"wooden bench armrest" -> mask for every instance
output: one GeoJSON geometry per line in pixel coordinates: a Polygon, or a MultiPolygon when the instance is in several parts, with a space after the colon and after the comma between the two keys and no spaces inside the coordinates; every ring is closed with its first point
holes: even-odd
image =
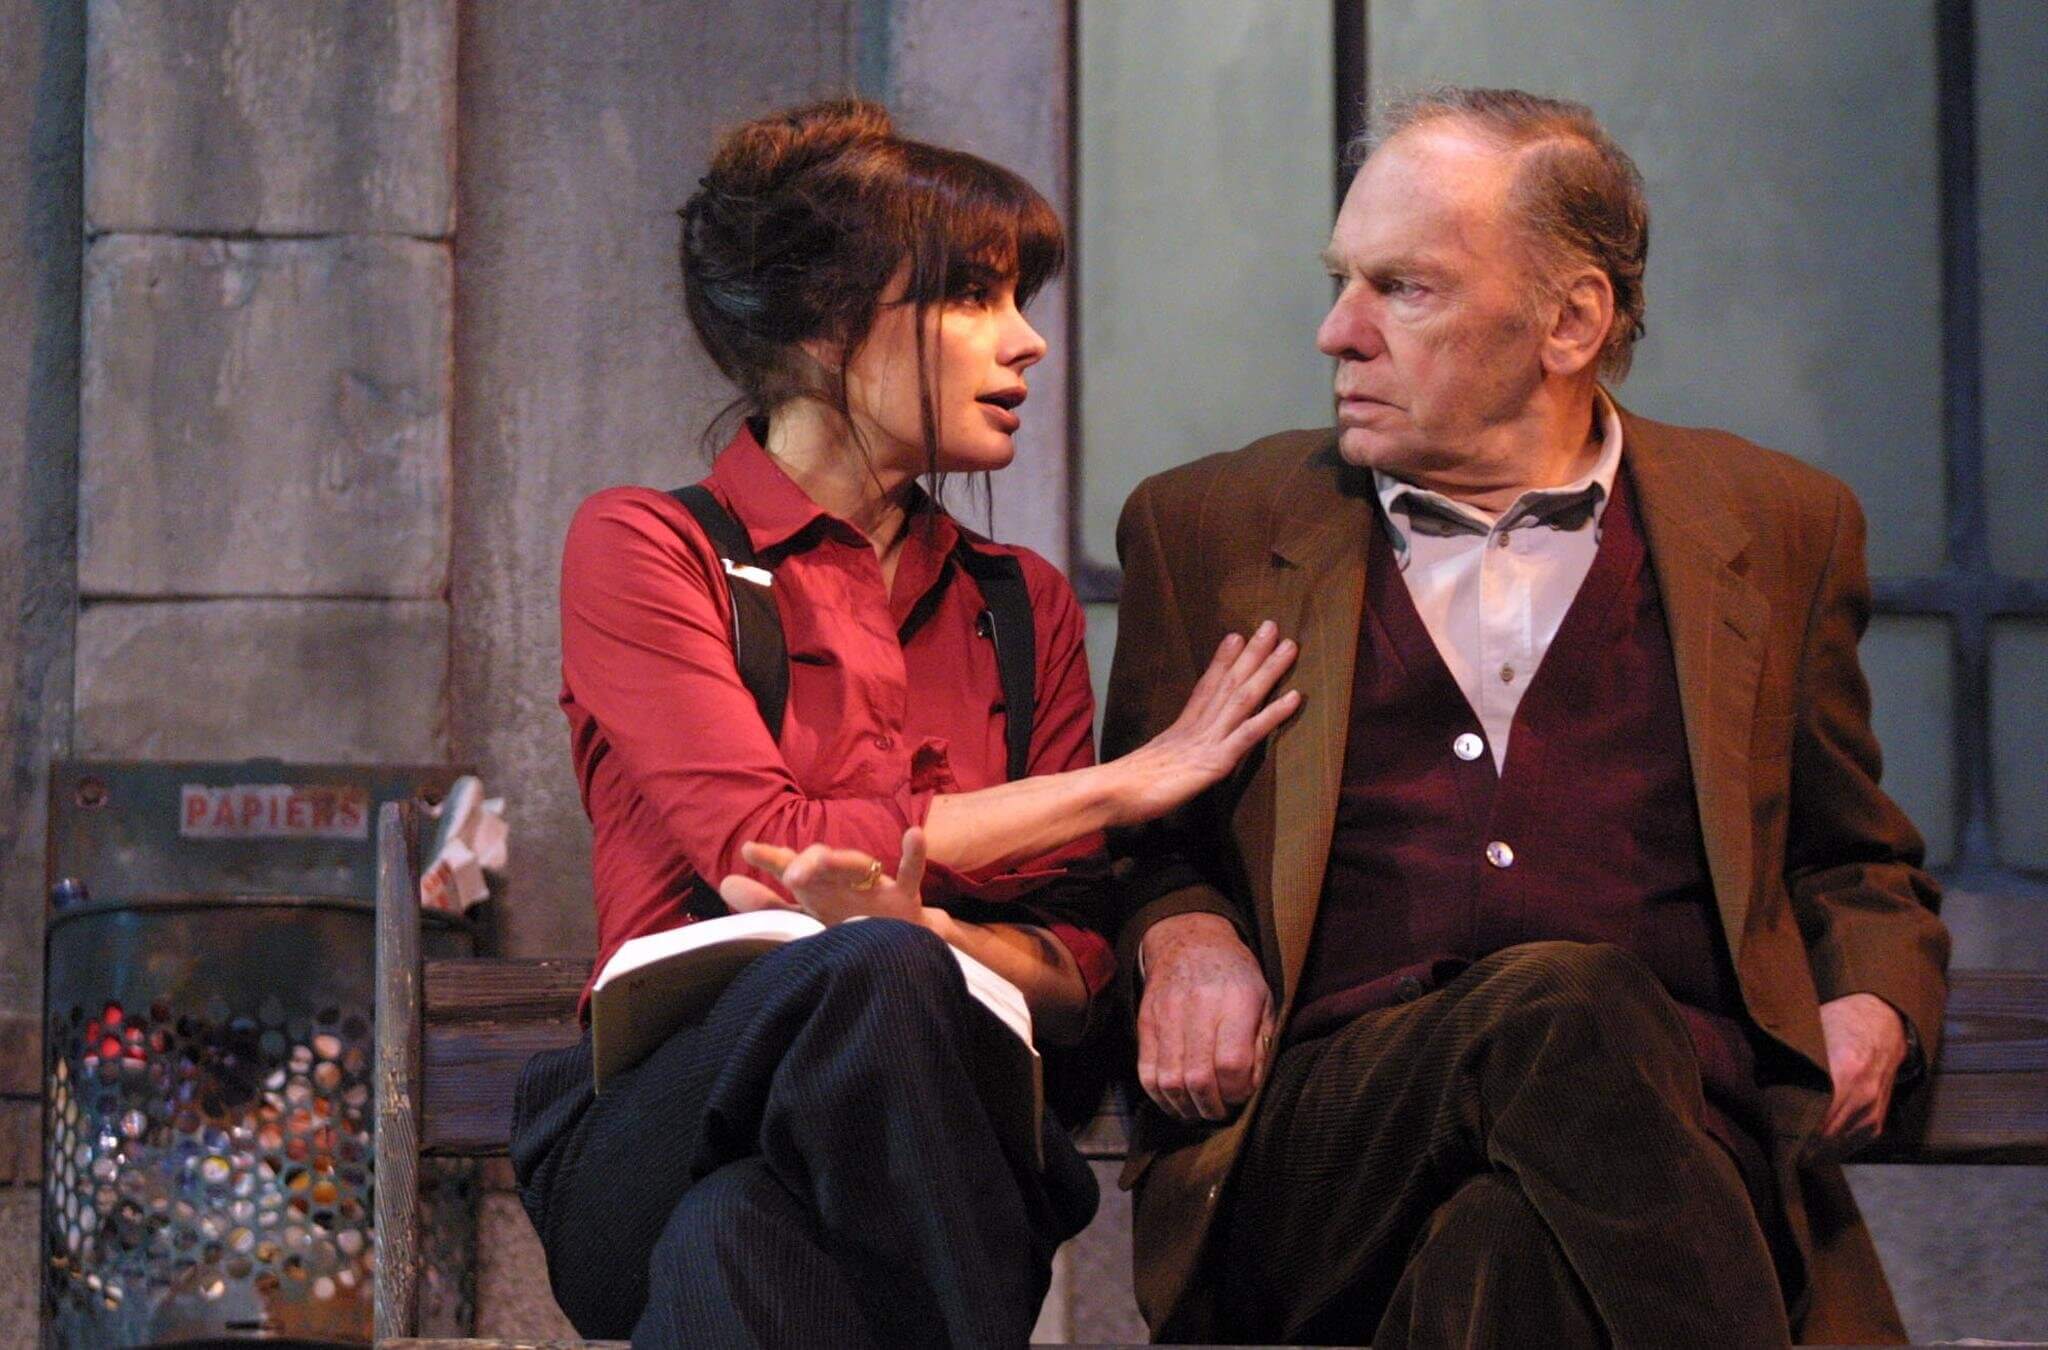
{"type": "Polygon", "coordinates": [[[417,1331],[418,1198],[421,1017],[420,983],[421,921],[417,898],[417,814],[409,803],[391,802],[380,807],[377,824],[377,869],[375,929],[374,1204],[373,1330],[377,1344],[417,1331]]]}

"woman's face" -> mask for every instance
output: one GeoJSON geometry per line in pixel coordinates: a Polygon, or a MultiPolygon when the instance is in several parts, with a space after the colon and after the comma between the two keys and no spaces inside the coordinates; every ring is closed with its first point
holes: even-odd
{"type": "MultiPolygon", "coordinates": [[[[1027,388],[1024,372],[1046,355],[1046,342],[1016,307],[1014,279],[1002,279],[926,309],[927,351],[938,446],[937,469],[948,473],[999,470],[1011,461],[1027,388]]],[[[867,338],[846,365],[847,405],[879,472],[898,471],[912,478],[926,469],[917,359],[916,306],[902,299],[902,275],[893,282],[867,338]]]]}

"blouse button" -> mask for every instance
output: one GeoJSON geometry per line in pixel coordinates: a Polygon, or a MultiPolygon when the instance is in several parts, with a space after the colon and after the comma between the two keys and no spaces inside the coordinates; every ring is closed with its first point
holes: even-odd
{"type": "Polygon", "coordinates": [[[1484,749],[1484,741],[1476,734],[1468,732],[1456,737],[1453,743],[1454,754],[1463,761],[1472,761],[1477,759],[1484,749]]]}
{"type": "Polygon", "coordinates": [[[873,739],[874,745],[879,749],[886,752],[892,749],[895,743],[890,735],[885,733],[876,735],[873,739]]]}
{"type": "Polygon", "coordinates": [[[1514,863],[1514,850],[1505,842],[1496,840],[1488,843],[1485,847],[1485,855],[1490,864],[1497,868],[1506,869],[1514,863]]]}

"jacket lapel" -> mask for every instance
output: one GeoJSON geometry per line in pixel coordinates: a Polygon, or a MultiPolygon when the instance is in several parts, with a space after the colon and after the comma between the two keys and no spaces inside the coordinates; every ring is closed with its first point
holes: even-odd
{"type": "Polygon", "coordinates": [[[1365,583],[1366,547],[1372,509],[1368,479],[1342,466],[1328,442],[1279,486],[1269,564],[1268,613],[1301,648],[1286,686],[1302,691],[1302,710],[1273,737],[1272,749],[1246,793],[1247,806],[1258,813],[1270,801],[1267,857],[1257,857],[1258,829],[1241,832],[1247,859],[1262,916],[1270,914],[1284,1002],[1291,1002],[1305,960],[1325,873],[1341,781],[1365,583]]]}
{"type": "Polygon", "coordinates": [[[1690,455],[1679,464],[1674,443],[1684,433],[1644,421],[1622,411],[1626,462],[1632,475],[1673,646],[1684,725],[1710,874],[1731,956],[1739,958],[1754,879],[1750,791],[1750,750],[1770,612],[1769,600],[1747,579],[1740,565],[1749,537],[1729,497],[1731,490],[1702,455],[1690,455]]]}

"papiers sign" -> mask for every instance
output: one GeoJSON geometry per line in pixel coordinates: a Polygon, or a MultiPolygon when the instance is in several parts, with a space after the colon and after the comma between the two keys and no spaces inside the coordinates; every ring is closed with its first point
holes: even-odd
{"type": "Polygon", "coordinates": [[[273,784],[217,786],[187,783],[180,788],[180,836],[205,839],[289,838],[367,840],[371,801],[367,790],[352,786],[273,784]]]}

